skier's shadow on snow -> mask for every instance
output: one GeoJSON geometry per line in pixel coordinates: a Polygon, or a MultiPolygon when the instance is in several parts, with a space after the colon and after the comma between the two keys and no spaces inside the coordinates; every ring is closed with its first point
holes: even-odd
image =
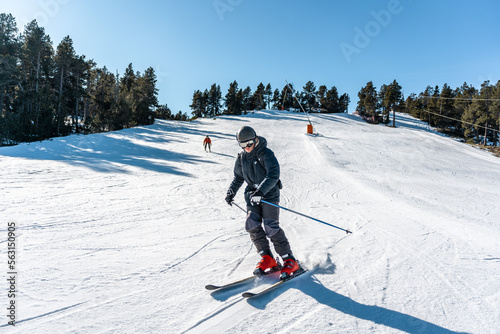
{"type": "MultiPolygon", "coordinates": [[[[361,319],[371,321],[377,324],[392,328],[409,333],[448,333],[465,334],[463,333],[450,330],[413,316],[389,309],[374,305],[368,305],[362,304],[327,288],[313,276],[307,275],[306,276],[289,283],[261,298],[249,299],[248,303],[253,306],[260,309],[265,309],[268,303],[289,289],[296,289],[313,298],[318,302],[351,316],[361,319]]],[[[327,272],[333,272],[330,267],[327,272]]]]}

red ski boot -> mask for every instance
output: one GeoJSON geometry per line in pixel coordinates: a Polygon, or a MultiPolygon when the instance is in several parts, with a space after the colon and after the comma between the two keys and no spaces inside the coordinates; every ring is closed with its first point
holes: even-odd
{"type": "Polygon", "coordinates": [[[259,276],[266,274],[272,271],[276,271],[280,269],[276,261],[272,256],[268,255],[262,255],[261,261],[257,264],[256,268],[253,273],[254,275],[259,276]]]}
{"type": "Polygon", "coordinates": [[[288,256],[290,257],[284,257],[283,260],[284,262],[283,267],[281,271],[280,279],[283,280],[288,278],[294,275],[295,272],[300,269],[300,268],[297,262],[294,257],[288,256]]]}

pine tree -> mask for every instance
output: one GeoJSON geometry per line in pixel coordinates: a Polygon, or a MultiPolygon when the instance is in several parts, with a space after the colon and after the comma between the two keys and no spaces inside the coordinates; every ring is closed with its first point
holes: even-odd
{"type": "Polygon", "coordinates": [[[189,106],[192,110],[192,114],[194,118],[196,118],[203,117],[205,113],[205,101],[204,101],[202,92],[200,90],[196,90],[193,95],[192,102],[193,103],[189,106]]]}
{"type": "Polygon", "coordinates": [[[440,95],[439,87],[436,85],[435,87],[428,92],[430,97],[427,103],[428,118],[429,120],[428,122],[430,126],[435,127],[436,127],[439,122],[441,118],[436,114],[439,114],[439,101],[438,99],[440,95]]]}
{"type": "Polygon", "coordinates": [[[272,108],[275,109],[281,110],[282,108],[282,100],[280,97],[280,91],[277,89],[276,88],[273,94],[272,101],[272,108]]]}
{"type": "Polygon", "coordinates": [[[211,88],[208,94],[207,109],[208,107],[208,115],[209,117],[213,117],[221,114],[221,106],[222,94],[220,88],[220,86],[214,83],[211,87],[211,88]]]}
{"type": "Polygon", "coordinates": [[[326,102],[324,106],[323,106],[329,114],[330,113],[337,113],[341,112],[340,102],[337,88],[333,85],[326,93],[326,102]]]}
{"type": "Polygon", "coordinates": [[[382,122],[386,124],[389,122],[389,114],[390,110],[388,104],[388,99],[389,101],[388,94],[388,86],[384,84],[383,84],[380,89],[378,95],[378,105],[380,106],[382,113],[382,122]]]}
{"type": "Polygon", "coordinates": [[[265,89],[264,85],[261,82],[257,87],[257,88],[253,95],[252,99],[254,106],[253,110],[254,109],[258,110],[263,109],[265,109],[266,105],[266,102],[264,97],[265,89]]]}
{"type": "Polygon", "coordinates": [[[414,117],[419,119],[423,119],[423,103],[422,92],[418,97],[415,93],[411,93],[405,102],[405,107],[404,107],[406,111],[407,112],[414,117]]]}
{"type": "Polygon", "coordinates": [[[203,112],[202,116],[205,117],[209,116],[209,106],[208,108],[209,102],[209,92],[206,88],[202,94],[201,99],[202,106],[201,104],[201,109],[203,112]]]}
{"type": "Polygon", "coordinates": [[[16,64],[20,51],[20,43],[17,34],[18,30],[15,20],[11,14],[7,15],[1,12],[0,17],[0,73],[2,74],[0,77],[0,116],[4,115],[4,110],[11,110],[11,98],[16,86],[19,84],[19,72],[16,64]]]}
{"type": "Polygon", "coordinates": [[[492,91],[492,100],[490,105],[489,106],[489,110],[493,123],[497,130],[495,135],[495,131],[492,131],[494,136],[493,140],[493,144],[498,143],[498,146],[500,146],[500,79],[493,88],[492,91]]]}
{"type": "Polygon", "coordinates": [[[339,101],[340,110],[339,112],[343,113],[347,113],[348,111],[348,106],[350,102],[349,94],[345,93],[340,96],[339,101]]]}
{"type": "Polygon", "coordinates": [[[106,67],[95,69],[95,74],[96,80],[90,91],[90,118],[89,123],[94,132],[112,131],[122,128],[125,121],[124,120],[121,113],[117,99],[117,88],[116,78],[114,74],[108,71],[106,67]]]}
{"type": "Polygon", "coordinates": [[[242,95],[241,97],[243,109],[245,114],[250,110],[254,110],[255,108],[255,104],[253,100],[253,97],[251,89],[248,85],[247,88],[242,91],[242,95]]]}
{"type": "Polygon", "coordinates": [[[270,84],[268,83],[264,91],[264,99],[266,103],[266,107],[264,108],[271,108],[271,103],[273,99],[273,92],[270,84]]]}
{"type": "Polygon", "coordinates": [[[319,106],[322,112],[325,112],[326,110],[327,101],[326,97],[327,89],[326,85],[320,85],[317,92],[317,98],[319,102],[319,106]]]}
{"type": "MultiPolygon", "coordinates": [[[[469,86],[465,81],[462,86],[456,89],[454,94],[456,98],[453,102],[453,115],[452,117],[463,121],[465,116],[464,116],[468,111],[472,102],[473,97],[477,94],[477,90],[473,86],[469,86]]],[[[454,135],[470,139],[470,131],[471,125],[461,122],[456,125],[454,135]],[[466,137],[464,131],[465,129],[469,129],[468,134],[466,137]]]]}
{"type": "Polygon", "coordinates": [[[476,89],[471,86],[469,87],[465,81],[462,86],[456,89],[456,94],[455,94],[457,98],[454,102],[454,109],[458,116],[457,118],[461,120],[460,129],[456,131],[460,131],[463,138],[468,142],[472,141],[473,126],[469,123],[473,124],[474,120],[471,119],[470,108],[473,98],[477,93],[476,89]]]}
{"type": "Polygon", "coordinates": [[[483,130],[481,131],[478,130],[478,142],[482,133],[483,136],[483,145],[487,145],[489,135],[488,131],[492,124],[496,124],[496,121],[493,116],[490,112],[491,99],[493,95],[493,88],[489,81],[485,81],[482,85],[478,96],[473,101],[471,108],[475,111],[477,118],[477,125],[481,125],[483,130]]]}
{"type": "Polygon", "coordinates": [[[294,88],[292,83],[289,84],[284,86],[281,92],[280,101],[281,101],[282,109],[284,109],[288,110],[292,107],[294,106],[294,98],[293,96],[294,92],[294,88]]]}
{"type": "Polygon", "coordinates": [[[230,115],[241,115],[242,106],[242,102],[241,97],[238,93],[238,84],[236,80],[230,84],[228,91],[225,97],[226,113],[230,115]]]}
{"type": "Polygon", "coordinates": [[[402,88],[395,79],[391,84],[387,85],[382,85],[379,95],[379,103],[382,109],[383,115],[383,122],[387,124],[389,121],[389,113],[393,110],[393,126],[395,126],[395,111],[403,106],[403,95],[401,90],[402,88]]]}
{"type": "Polygon", "coordinates": [[[55,75],[55,79],[57,86],[57,101],[56,124],[56,135],[67,135],[70,131],[71,127],[67,124],[66,117],[72,115],[72,111],[75,103],[78,89],[77,83],[75,81],[75,67],[78,59],[73,46],[73,42],[69,36],[66,36],[57,47],[55,58],[54,58],[56,70],[55,75]]]}
{"type": "Polygon", "coordinates": [[[439,114],[443,116],[437,123],[437,128],[442,128],[446,132],[454,132],[454,129],[460,126],[460,122],[455,121],[451,119],[454,115],[454,98],[455,96],[453,90],[445,83],[443,87],[439,96],[438,102],[439,106],[439,114]]]}
{"type": "Polygon", "coordinates": [[[489,125],[495,123],[489,112],[491,101],[489,100],[493,94],[493,90],[488,80],[481,85],[481,89],[478,94],[473,94],[472,101],[466,108],[461,118],[462,122],[462,126],[464,129],[464,136],[467,142],[471,142],[480,143],[482,140],[485,145],[487,138],[489,125]],[[483,134],[483,140],[480,139],[483,134]]]}
{"type": "Polygon", "coordinates": [[[155,114],[154,112],[155,119],[162,119],[167,120],[172,119],[172,113],[170,109],[166,104],[162,105],[158,105],[156,109],[155,110],[155,114]]]}
{"type": "Polygon", "coordinates": [[[419,94],[418,99],[418,118],[421,120],[425,121],[430,124],[431,122],[431,114],[427,111],[429,111],[430,102],[432,101],[433,92],[433,88],[432,87],[428,85],[424,91],[419,94]]]}
{"type": "Polygon", "coordinates": [[[0,146],[5,145],[9,145],[15,142],[14,134],[12,133],[13,125],[13,109],[18,89],[20,86],[20,72],[17,66],[17,62],[20,52],[20,44],[17,26],[14,17],[10,14],[1,13],[0,16],[0,103],[0,146]]]}
{"type": "Polygon", "coordinates": [[[158,90],[156,87],[157,78],[153,68],[149,66],[145,71],[143,75],[139,75],[136,84],[137,93],[135,99],[136,107],[132,109],[132,120],[134,124],[141,125],[150,125],[154,123],[154,110],[158,104],[157,93],[158,95],[158,90]]]}
{"type": "Polygon", "coordinates": [[[74,132],[80,132],[80,123],[83,121],[84,117],[83,113],[84,107],[85,90],[86,80],[88,77],[89,66],[85,60],[85,56],[78,56],[75,60],[73,71],[74,75],[74,111],[72,114],[72,123],[74,126],[74,132]]]}
{"type": "Polygon", "coordinates": [[[359,99],[357,109],[360,115],[367,117],[372,119],[372,121],[377,121],[377,117],[378,115],[377,110],[378,98],[377,93],[372,81],[369,81],[366,86],[362,88],[358,94],[359,99]]]}
{"type": "Polygon", "coordinates": [[[318,107],[318,105],[316,101],[317,97],[316,88],[315,84],[311,81],[308,81],[304,87],[303,88],[303,92],[301,104],[302,103],[303,105],[307,105],[308,110],[310,111],[314,108],[318,107]]]}
{"type": "MultiPolygon", "coordinates": [[[[140,73],[136,73],[133,68],[133,64],[131,62],[125,70],[124,74],[121,78],[115,77],[117,83],[115,86],[115,92],[114,99],[109,101],[111,103],[108,110],[111,130],[118,130],[124,127],[129,127],[139,125],[139,114],[138,105],[139,101],[142,97],[137,86],[140,75],[140,73]]],[[[110,85],[107,89],[111,89],[110,85]]],[[[113,92],[109,91],[109,95],[113,92]]]]}
{"type": "Polygon", "coordinates": [[[28,141],[45,139],[55,135],[54,130],[54,110],[56,99],[53,84],[54,63],[52,43],[49,36],[45,34],[44,28],[39,27],[36,21],[32,20],[25,28],[22,37],[22,43],[20,57],[21,81],[19,94],[16,100],[16,112],[20,119],[20,141],[28,141]]]}

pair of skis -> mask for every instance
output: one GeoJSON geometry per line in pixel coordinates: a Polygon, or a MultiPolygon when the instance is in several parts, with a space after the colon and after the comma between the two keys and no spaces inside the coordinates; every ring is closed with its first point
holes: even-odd
{"type": "MultiPolygon", "coordinates": [[[[249,291],[242,293],[242,297],[247,298],[251,298],[263,295],[270,291],[291,280],[301,275],[308,271],[300,267],[293,275],[283,279],[281,279],[277,282],[256,292],[251,292],[249,291]]],[[[254,275],[249,277],[245,278],[229,283],[222,285],[212,285],[210,284],[205,286],[206,289],[211,291],[227,289],[235,287],[247,282],[257,279],[259,276],[254,275]]],[[[272,273],[272,272],[265,274],[268,275],[272,273]]]]}

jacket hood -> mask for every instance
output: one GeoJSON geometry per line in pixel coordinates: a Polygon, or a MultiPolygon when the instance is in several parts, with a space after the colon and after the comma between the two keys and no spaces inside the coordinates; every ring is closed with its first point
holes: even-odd
{"type": "Polygon", "coordinates": [[[263,137],[257,136],[259,142],[257,146],[256,145],[253,151],[252,149],[252,152],[248,153],[244,152],[250,156],[257,155],[258,155],[267,148],[267,140],[263,137]]]}

